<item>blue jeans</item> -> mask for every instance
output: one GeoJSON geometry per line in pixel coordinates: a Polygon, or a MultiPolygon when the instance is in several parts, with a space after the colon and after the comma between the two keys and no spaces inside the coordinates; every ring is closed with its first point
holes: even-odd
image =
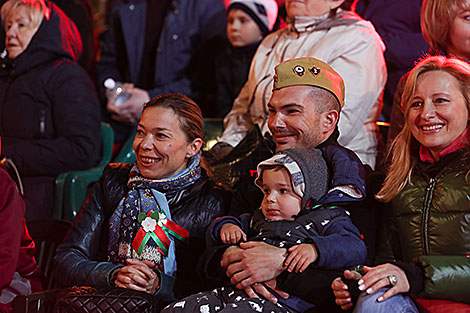
{"type": "Polygon", "coordinates": [[[389,288],[382,288],[370,295],[369,295],[364,292],[362,292],[357,301],[354,313],[417,313],[419,312],[411,298],[402,294],[397,294],[386,300],[378,303],[377,299],[386,292],[389,288]]]}

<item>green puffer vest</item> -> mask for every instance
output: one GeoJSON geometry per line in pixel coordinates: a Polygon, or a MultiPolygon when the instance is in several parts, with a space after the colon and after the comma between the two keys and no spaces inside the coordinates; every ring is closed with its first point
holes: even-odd
{"type": "Polygon", "coordinates": [[[402,255],[402,261],[411,262],[413,258],[424,255],[445,256],[464,256],[470,254],[470,148],[465,148],[446,156],[453,159],[432,177],[422,164],[418,164],[412,174],[411,182],[397,195],[391,203],[393,212],[393,221],[398,230],[397,234],[399,241],[399,245],[402,255]]]}

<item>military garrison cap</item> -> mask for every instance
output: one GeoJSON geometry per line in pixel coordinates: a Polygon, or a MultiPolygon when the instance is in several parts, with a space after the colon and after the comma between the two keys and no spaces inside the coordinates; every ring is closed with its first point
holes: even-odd
{"type": "Polygon", "coordinates": [[[274,85],[273,90],[277,90],[289,86],[308,85],[322,88],[332,93],[337,99],[341,108],[344,106],[345,88],[343,79],[335,70],[326,63],[315,58],[311,57],[304,57],[287,60],[279,64],[275,68],[274,85]]]}

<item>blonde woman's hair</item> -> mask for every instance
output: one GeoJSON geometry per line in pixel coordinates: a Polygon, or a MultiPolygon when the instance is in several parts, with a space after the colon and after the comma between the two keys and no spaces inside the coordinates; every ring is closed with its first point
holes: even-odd
{"type": "Polygon", "coordinates": [[[26,8],[28,12],[29,17],[31,21],[31,28],[38,29],[44,17],[49,20],[50,13],[50,9],[46,5],[44,0],[7,0],[1,8],[0,13],[2,21],[2,25],[6,31],[5,25],[7,18],[12,14],[13,14],[18,7],[22,6],[26,8]]]}
{"type": "Polygon", "coordinates": [[[433,71],[438,71],[447,73],[453,76],[457,81],[459,90],[463,96],[469,112],[470,112],[470,65],[456,58],[447,58],[443,56],[432,56],[420,61],[411,71],[407,79],[402,97],[402,109],[404,113],[405,122],[404,127],[392,143],[389,152],[392,158],[391,164],[383,185],[376,198],[382,201],[387,202],[391,201],[410,181],[412,171],[419,158],[419,142],[412,136],[411,129],[407,121],[408,120],[409,112],[414,96],[418,79],[422,74],[433,71]]]}
{"type": "Polygon", "coordinates": [[[457,16],[457,11],[460,9],[470,10],[470,2],[459,0],[424,0],[422,4],[421,17],[421,25],[422,33],[424,38],[431,48],[431,54],[436,55],[440,54],[442,52],[446,52],[448,46],[451,44],[450,39],[450,33],[452,29],[453,23],[457,16]]]}

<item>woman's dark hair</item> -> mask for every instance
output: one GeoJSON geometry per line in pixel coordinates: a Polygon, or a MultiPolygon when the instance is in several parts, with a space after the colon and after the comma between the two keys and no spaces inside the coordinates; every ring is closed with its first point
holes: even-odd
{"type": "Polygon", "coordinates": [[[191,99],[180,94],[168,94],[156,97],[144,104],[143,111],[151,107],[161,107],[171,109],[179,118],[181,128],[186,135],[188,142],[192,142],[195,138],[202,138],[203,134],[203,119],[201,111],[198,105],[191,99]]]}

